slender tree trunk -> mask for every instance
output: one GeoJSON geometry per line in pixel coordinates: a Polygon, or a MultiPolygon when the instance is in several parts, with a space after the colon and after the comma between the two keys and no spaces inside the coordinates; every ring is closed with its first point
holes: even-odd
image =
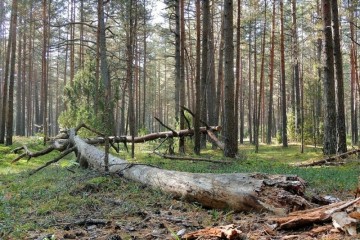
{"type": "MultiPolygon", "coordinates": [[[[210,6],[209,1],[211,0],[205,0],[201,3],[203,3],[203,18],[202,41],[202,65],[201,69],[202,73],[201,78],[201,88],[200,92],[201,100],[201,105],[200,116],[201,120],[206,121],[207,123],[208,119],[207,112],[208,112],[206,107],[207,105],[208,97],[206,93],[207,86],[208,84],[209,70],[208,66],[209,52],[209,43],[210,21],[210,6]]],[[[205,148],[206,146],[206,137],[205,135],[201,135],[201,148],[205,148]]]]}
{"type": "Polygon", "coordinates": [[[252,56],[252,49],[251,45],[252,37],[252,28],[250,23],[249,26],[249,32],[248,51],[248,123],[249,141],[251,145],[253,142],[253,131],[252,124],[253,126],[252,115],[252,74],[251,76],[252,68],[251,62],[252,56]]]}
{"type": "MultiPolygon", "coordinates": [[[[130,134],[132,137],[133,140],[135,136],[135,117],[134,106],[133,85],[133,58],[134,34],[135,28],[134,30],[135,25],[133,17],[133,12],[134,4],[133,0],[131,0],[128,4],[129,20],[128,27],[129,25],[127,40],[127,77],[129,92],[129,109],[128,116],[129,122],[130,134]]],[[[134,158],[134,154],[135,146],[134,142],[132,140],[132,145],[131,154],[132,158],[134,158]]]]}
{"type": "MultiPolygon", "coordinates": [[[[105,22],[104,17],[104,9],[103,0],[98,0],[98,15],[99,29],[98,34],[99,32],[100,66],[100,70],[101,78],[103,82],[104,90],[104,99],[103,120],[105,129],[103,130],[105,134],[105,138],[108,142],[108,137],[113,131],[114,124],[113,123],[113,116],[111,104],[111,85],[106,54],[107,49],[106,48],[105,22]]],[[[107,141],[105,144],[105,156],[104,160],[105,166],[105,171],[108,171],[108,155],[109,145],[107,141]]]]}
{"type": "Polygon", "coordinates": [[[224,91],[224,122],[223,126],[224,132],[224,141],[225,145],[224,150],[224,156],[229,157],[235,157],[237,153],[238,149],[237,144],[237,134],[235,131],[235,123],[234,119],[235,115],[234,92],[234,57],[233,34],[233,0],[224,0],[224,48],[225,62],[224,91]]]}
{"type": "Polygon", "coordinates": [[[217,82],[216,103],[216,107],[215,105],[216,111],[215,109],[216,115],[216,120],[217,120],[216,124],[217,126],[221,118],[223,106],[223,84],[224,72],[223,74],[224,61],[223,57],[224,53],[224,28],[223,30],[224,17],[222,13],[221,20],[221,27],[220,32],[221,30],[220,37],[219,49],[218,68],[217,82]]]}
{"type": "MultiPolygon", "coordinates": [[[[243,87],[244,86],[240,86],[241,78],[241,56],[240,43],[241,39],[240,32],[241,25],[240,27],[241,21],[240,22],[241,14],[241,0],[237,0],[238,12],[237,10],[236,41],[236,61],[235,65],[236,73],[235,79],[236,83],[235,88],[235,132],[237,136],[239,132],[239,112],[241,112],[240,115],[243,115],[242,108],[242,104],[239,104],[239,101],[242,101],[242,97],[240,100],[240,92],[243,87]]],[[[243,132],[240,131],[240,136],[239,136],[241,145],[243,142],[243,132]]],[[[240,124],[242,125],[243,123],[240,118],[240,124]]],[[[241,130],[243,130],[243,127],[240,127],[241,130]]]]}
{"type": "Polygon", "coordinates": [[[273,91],[274,71],[274,58],[275,38],[275,0],[273,1],[272,22],[271,40],[270,57],[270,62],[269,83],[269,91],[268,114],[267,135],[266,142],[267,144],[271,144],[272,132],[272,128],[273,108],[273,91]]]}
{"type": "MultiPolygon", "coordinates": [[[[75,45],[73,41],[70,46],[70,83],[73,84],[74,77],[75,73],[75,45]]],[[[70,0],[70,8],[71,20],[70,18],[71,23],[74,23],[75,21],[75,0],[70,0]]],[[[75,38],[75,26],[76,25],[72,24],[70,26],[70,39],[72,42],[75,38]]]]}
{"type": "Polygon", "coordinates": [[[201,147],[200,142],[200,132],[199,130],[200,126],[201,104],[201,97],[200,93],[201,89],[200,62],[200,39],[201,35],[200,34],[201,30],[200,15],[200,0],[196,0],[196,77],[195,81],[196,85],[196,105],[195,109],[194,126],[194,150],[195,154],[199,155],[201,147]]]}
{"type": "Polygon", "coordinates": [[[257,113],[256,121],[255,138],[255,152],[258,153],[259,145],[259,137],[260,123],[261,111],[264,95],[264,68],[265,50],[265,46],[266,26],[267,22],[266,18],[267,4],[266,0],[265,1],[264,20],[265,18],[263,29],[262,43],[262,47],[261,52],[262,50],[261,59],[260,79],[259,88],[259,95],[257,113]]]}
{"type": "Polygon", "coordinates": [[[350,59],[351,69],[351,96],[350,100],[351,114],[351,125],[352,145],[356,145],[358,141],[357,125],[356,106],[356,93],[357,71],[357,67],[356,46],[355,40],[354,21],[354,13],[352,10],[349,24],[350,22],[350,35],[352,40],[351,45],[350,59]]]}
{"type": "MultiPolygon", "coordinates": [[[[145,128],[146,115],[147,111],[146,112],[147,106],[146,92],[147,82],[147,21],[146,12],[143,21],[144,30],[143,41],[144,48],[143,51],[144,51],[143,56],[143,99],[142,120],[142,127],[145,128]]],[[[144,7],[146,3],[146,0],[143,1],[144,7]]]]}
{"type": "Polygon", "coordinates": [[[27,104],[26,123],[26,136],[30,136],[33,135],[33,131],[34,115],[33,111],[34,109],[34,98],[32,97],[34,88],[33,67],[34,52],[33,50],[34,40],[30,37],[33,36],[34,29],[33,12],[33,2],[31,2],[30,9],[30,15],[29,32],[26,36],[29,38],[28,51],[29,58],[28,67],[28,79],[27,84],[28,82],[26,96],[27,104]]]}
{"type": "MultiPolygon", "coordinates": [[[[215,71],[215,50],[214,27],[214,1],[212,1],[211,10],[211,14],[209,14],[209,27],[208,50],[208,68],[207,73],[208,71],[206,90],[207,99],[208,99],[206,108],[208,113],[208,124],[212,125],[216,124],[216,115],[213,101],[210,101],[210,99],[215,99],[216,95],[215,71]]],[[[212,147],[214,149],[218,146],[213,142],[212,147]]]]}
{"type": "Polygon", "coordinates": [[[182,0],[175,0],[174,5],[175,3],[175,56],[175,90],[176,88],[175,95],[175,118],[177,123],[179,120],[179,113],[180,97],[180,93],[181,71],[181,45],[180,38],[181,40],[180,25],[180,1],[182,0]]]}
{"type": "MultiPolygon", "coordinates": [[[[10,26],[8,42],[6,50],[6,58],[4,79],[2,91],[3,92],[2,97],[2,112],[0,118],[0,144],[4,144],[5,142],[5,129],[7,116],[6,115],[8,111],[8,107],[7,103],[8,99],[9,78],[10,60],[10,55],[12,44],[13,30],[13,26],[15,26],[11,23],[10,26]]],[[[12,22],[13,17],[14,16],[12,16],[11,20],[12,22]]],[[[12,11],[12,15],[15,13],[13,13],[12,11]]]]}
{"type": "MultiPolygon", "coordinates": [[[[179,82],[180,86],[179,91],[180,96],[179,102],[180,106],[185,106],[185,32],[184,5],[184,0],[179,0],[180,2],[180,55],[180,77],[179,82]]],[[[179,153],[184,154],[185,152],[185,138],[179,138],[179,153]]],[[[180,114],[180,129],[184,129],[185,127],[185,123],[184,114],[180,114]]]]}
{"type": "Polygon", "coordinates": [[[40,120],[42,123],[43,127],[44,141],[44,145],[46,144],[48,131],[48,67],[48,62],[47,57],[48,51],[48,18],[47,13],[48,5],[47,0],[43,0],[42,6],[43,28],[43,39],[42,58],[42,62],[41,85],[41,91],[40,114],[41,118],[40,120]]]}
{"type": "MultiPolygon", "coordinates": [[[[316,56],[317,65],[318,65],[317,69],[317,73],[318,77],[316,83],[315,105],[315,147],[316,145],[318,140],[320,143],[320,122],[322,111],[322,91],[321,87],[322,79],[322,64],[321,60],[322,50],[322,33],[317,33],[317,40],[316,47],[317,51],[316,56]]],[[[318,0],[316,1],[317,9],[317,13],[318,19],[317,24],[321,24],[321,20],[322,16],[321,11],[321,4],[318,0]]]]}
{"type": "Polygon", "coordinates": [[[280,35],[280,42],[281,62],[281,102],[282,122],[282,143],[283,147],[288,147],[287,128],[287,115],[286,110],[287,112],[286,101],[286,86],[285,65],[285,61],[284,32],[284,17],[283,4],[283,0],[280,0],[280,12],[281,16],[280,35]]]}
{"type": "Polygon", "coordinates": [[[343,63],[342,56],[340,35],[339,22],[338,5],[337,0],[332,0],[331,4],[332,6],[332,11],[334,42],[334,52],[336,80],[337,96],[337,137],[338,141],[337,146],[337,153],[343,153],[347,151],[346,138],[345,114],[344,97],[344,90],[343,67],[343,63]]]}
{"type": "MultiPolygon", "coordinates": [[[[82,24],[80,24],[80,44],[79,51],[80,49],[79,56],[79,66],[82,70],[84,67],[84,58],[85,54],[84,49],[84,25],[82,24]]],[[[81,23],[83,23],[85,22],[84,15],[84,0],[80,0],[80,19],[81,23]]]]}
{"type": "MultiPolygon", "coordinates": [[[[22,110],[20,118],[21,126],[20,125],[21,129],[20,135],[25,136],[25,122],[26,102],[26,98],[25,100],[26,94],[26,69],[27,67],[26,62],[28,58],[27,53],[27,36],[24,30],[22,34],[23,40],[23,45],[22,49],[23,53],[22,62],[22,67],[21,72],[22,80],[21,84],[22,84],[21,90],[22,88],[21,95],[21,103],[21,108],[22,110]]],[[[27,26],[27,24],[25,24],[25,30],[27,26]]]]}
{"type": "Polygon", "coordinates": [[[297,137],[300,132],[301,118],[301,113],[300,109],[301,107],[300,99],[301,95],[300,90],[300,78],[299,55],[298,42],[297,21],[297,15],[296,13],[297,9],[296,4],[296,0],[292,0],[292,24],[293,54],[293,79],[294,83],[295,103],[295,125],[296,135],[297,137]]]}
{"type": "Polygon", "coordinates": [[[336,154],[336,110],[334,106],[336,106],[335,97],[334,65],[333,46],[333,41],[331,25],[331,0],[322,0],[322,13],[323,17],[324,37],[325,44],[324,49],[325,58],[324,73],[323,83],[324,89],[324,139],[323,150],[326,155],[332,154],[336,154]]]}
{"type": "Polygon", "coordinates": [[[254,70],[253,68],[254,74],[254,92],[253,96],[254,100],[253,116],[253,132],[254,138],[253,142],[255,146],[255,148],[258,144],[258,138],[257,125],[258,117],[257,119],[258,99],[258,91],[257,70],[257,33],[256,35],[257,22],[255,18],[254,29],[254,70]]]}
{"type": "Polygon", "coordinates": [[[17,27],[18,4],[17,0],[13,0],[12,2],[11,19],[11,26],[12,24],[11,31],[11,54],[10,59],[11,57],[10,65],[9,88],[9,93],[7,109],[6,122],[6,139],[5,144],[8,145],[12,145],[13,129],[13,108],[14,92],[15,70],[16,47],[17,27]]]}
{"type": "MultiPolygon", "coordinates": [[[[19,29],[18,48],[17,56],[18,60],[17,69],[16,96],[16,107],[17,105],[15,116],[16,114],[15,123],[15,134],[18,136],[22,135],[21,134],[21,122],[22,108],[21,102],[22,82],[22,78],[21,74],[22,64],[22,39],[21,32],[19,29]]],[[[20,26],[21,24],[21,15],[19,20],[20,26]]]]}

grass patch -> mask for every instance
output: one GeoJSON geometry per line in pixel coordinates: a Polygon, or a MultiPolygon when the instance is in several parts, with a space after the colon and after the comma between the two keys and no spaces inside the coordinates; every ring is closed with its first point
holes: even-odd
{"type": "MultiPolygon", "coordinates": [[[[15,154],[11,153],[12,149],[24,143],[28,145],[32,152],[43,149],[42,142],[35,138],[26,139],[22,138],[16,138],[14,146],[10,147],[0,146],[0,238],[5,237],[16,239],[26,238],[28,232],[43,229],[51,229],[59,225],[73,222],[88,217],[109,219],[126,216],[137,216],[145,211],[163,206],[174,206],[171,197],[157,190],[110,175],[105,175],[89,170],[80,169],[74,162],[75,156],[70,155],[60,162],[44,169],[29,177],[29,172],[60,154],[55,151],[45,156],[29,160],[21,160],[15,164],[11,164],[11,160],[15,158],[15,154]],[[71,168],[73,172],[68,171],[67,168],[71,168]]],[[[169,160],[160,158],[151,152],[159,144],[155,141],[150,143],[136,145],[136,159],[131,159],[129,153],[122,151],[119,156],[131,162],[140,162],[154,165],[167,169],[189,172],[231,173],[238,172],[256,172],[274,174],[297,174],[309,183],[308,188],[314,192],[340,196],[348,195],[357,186],[357,178],[360,174],[360,164],[356,155],[352,156],[353,161],[337,167],[299,168],[289,164],[323,157],[321,150],[308,146],[303,154],[300,153],[300,146],[293,144],[287,148],[277,145],[261,145],[258,153],[254,153],[254,146],[247,144],[239,146],[239,159],[224,159],[221,151],[208,148],[202,151],[201,157],[205,157],[218,160],[231,160],[232,164],[219,164],[204,162],[169,160]]],[[[208,221],[217,221],[222,218],[222,212],[210,209],[208,221]]],[[[194,212],[202,210],[195,205],[191,205],[194,212]]],[[[187,148],[189,153],[193,147],[188,142],[187,148]]],[[[163,146],[161,151],[165,151],[168,146],[163,146]]]]}

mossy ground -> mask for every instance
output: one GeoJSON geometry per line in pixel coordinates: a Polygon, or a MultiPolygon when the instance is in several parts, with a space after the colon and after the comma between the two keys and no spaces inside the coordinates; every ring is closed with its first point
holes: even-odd
{"type": "MultiPolygon", "coordinates": [[[[0,239],[18,239],[31,238],[36,239],[49,233],[54,233],[57,238],[64,238],[64,231],[72,230],[79,240],[82,236],[89,237],[89,231],[84,225],[86,232],[73,224],[77,221],[83,219],[104,219],[111,220],[111,224],[106,229],[100,228],[92,233],[97,239],[112,234],[115,230],[120,228],[122,239],[132,239],[137,236],[141,239],[146,235],[166,234],[171,237],[171,232],[176,232],[187,225],[194,228],[218,224],[226,224],[241,220],[239,216],[230,211],[205,210],[197,205],[175,200],[168,195],[161,192],[136,183],[130,182],[113,175],[105,175],[89,170],[80,169],[75,162],[75,155],[68,155],[65,159],[30,176],[31,171],[57,156],[57,152],[28,160],[24,159],[14,164],[9,163],[17,156],[10,151],[21,144],[26,144],[33,152],[42,149],[41,140],[34,138],[28,139],[16,138],[14,146],[9,147],[0,145],[0,239]],[[160,232],[154,234],[155,229],[160,232]]],[[[295,174],[300,176],[308,182],[309,194],[325,194],[332,195],[345,199],[351,197],[351,191],[357,187],[357,179],[360,174],[360,162],[356,156],[352,156],[349,162],[342,166],[310,168],[298,168],[290,164],[304,161],[322,159],[322,151],[311,146],[307,146],[304,153],[300,153],[299,145],[293,144],[287,148],[277,145],[261,145],[259,153],[255,153],[252,144],[239,145],[239,155],[237,159],[225,159],[233,162],[229,164],[220,164],[204,162],[173,160],[166,160],[154,155],[151,151],[160,143],[137,144],[135,159],[131,159],[126,151],[122,151],[119,155],[127,160],[155,165],[161,168],[192,172],[211,172],[218,173],[241,172],[260,172],[274,174],[295,174]]],[[[220,150],[212,150],[210,146],[202,152],[202,157],[220,160],[224,159],[220,150]]],[[[191,143],[187,147],[191,152],[191,143]]],[[[162,147],[161,151],[165,151],[166,146],[162,147]]]]}

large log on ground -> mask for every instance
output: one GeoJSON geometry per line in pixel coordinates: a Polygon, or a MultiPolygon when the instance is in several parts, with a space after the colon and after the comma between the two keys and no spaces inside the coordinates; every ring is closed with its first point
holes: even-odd
{"type": "MultiPolygon", "coordinates": [[[[309,208],[310,205],[302,196],[304,192],[304,184],[303,180],[295,176],[272,175],[239,173],[223,174],[191,173],[166,170],[147,165],[130,163],[115,156],[109,155],[109,171],[120,175],[126,178],[161,190],[170,193],[175,197],[186,200],[198,202],[206,207],[222,209],[226,209],[230,208],[236,211],[269,211],[279,214],[284,214],[289,211],[309,208]]],[[[73,133],[70,133],[70,140],[77,149],[78,158],[81,165],[101,170],[104,170],[104,161],[105,153],[94,146],[87,143],[81,138],[73,133]]]]}

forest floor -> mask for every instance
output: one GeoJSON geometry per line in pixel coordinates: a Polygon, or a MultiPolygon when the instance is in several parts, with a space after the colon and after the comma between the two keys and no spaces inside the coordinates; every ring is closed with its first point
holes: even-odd
{"type": "MultiPolygon", "coordinates": [[[[239,239],[354,239],[338,231],[330,230],[319,235],[309,232],[309,228],[298,229],[294,231],[279,231],[272,229],[271,215],[267,213],[236,213],[230,210],[217,210],[205,209],[197,204],[174,199],[169,195],[142,185],[128,181],[115,175],[109,175],[89,170],[80,169],[75,162],[75,157],[71,156],[29,177],[29,172],[55,157],[57,153],[29,160],[22,160],[14,164],[9,163],[17,156],[10,151],[24,142],[34,151],[42,149],[41,141],[34,139],[17,139],[14,147],[0,146],[0,239],[121,239],[167,239],[181,239],[175,234],[186,233],[209,227],[223,226],[231,224],[241,232],[239,239]]],[[[357,179],[360,174],[360,162],[355,155],[345,165],[332,167],[300,168],[291,165],[311,159],[322,159],[321,150],[308,146],[303,154],[299,153],[299,146],[293,145],[286,149],[278,145],[260,146],[260,152],[256,154],[250,144],[240,145],[240,156],[230,164],[222,164],[187,161],[165,160],[151,154],[152,144],[138,144],[136,158],[131,160],[126,152],[120,153],[121,157],[126,158],[131,161],[141,162],[181,171],[222,173],[227,172],[260,172],[274,174],[297,174],[308,182],[306,197],[330,195],[343,200],[354,198],[353,190],[357,187],[357,179]]],[[[220,151],[208,150],[201,156],[216,159],[222,159],[220,151]]]]}

